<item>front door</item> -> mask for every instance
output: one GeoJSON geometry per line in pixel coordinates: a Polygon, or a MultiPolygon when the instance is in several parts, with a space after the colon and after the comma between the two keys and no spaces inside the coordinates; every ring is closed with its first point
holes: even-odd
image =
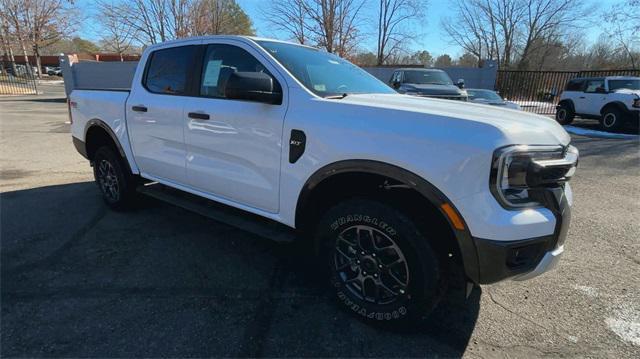
{"type": "MultiPolygon", "coordinates": [[[[199,90],[199,97],[190,97],[186,99],[184,112],[185,140],[187,147],[186,167],[189,185],[198,190],[243,205],[274,213],[279,211],[279,189],[283,123],[286,110],[286,99],[279,105],[228,99],[225,96],[226,81],[233,72],[264,72],[271,75],[276,72],[267,62],[258,60],[262,55],[247,45],[230,42],[222,44],[209,44],[203,52],[203,59],[199,90]]],[[[287,88],[281,78],[274,77],[279,83],[280,88],[287,88]]]]}
{"type": "Polygon", "coordinates": [[[189,71],[193,68],[197,46],[181,46],[157,50],[149,55],[145,71],[140,84],[133,84],[131,93],[126,106],[126,112],[129,135],[136,162],[143,175],[156,179],[182,184],[186,181],[185,165],[186,149],[184,141],[184,128],[183,111],[185,96],[188,91],[188,84],[189,71]]]}
{"type": "Polygon", "coordinates": [[[604,79],[593,79],[586,82],[584,93],[580,97],[582,102],[579,106],[581,109],[582,113],[590,115],[598,116],[600,115],[600,111],[606,100],[607,95],[603,91],[605,90],[604,79]]]}

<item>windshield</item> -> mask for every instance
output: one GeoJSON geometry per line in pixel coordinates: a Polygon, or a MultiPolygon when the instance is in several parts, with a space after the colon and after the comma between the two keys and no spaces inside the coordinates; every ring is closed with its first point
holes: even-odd
{"type": "Polygon", "coordinates": [[[441,71],[432,71],[410,70],[404,70],[404,78],[403,82],[411,84],[430,84],[447,85],[451,85],[454,83],[452,81],[446,73],[441,71]]]}
{"type": "Polygon", "coordinates": [[[620,89],[640,90],[640,79],[626,79],[624,80],[610,80],[608,81],[609,85],[609,91],[614,91],[620,89]]]}
{"type": "Polygon", "coordinates": [[[393,89],[360,68],[337,56],[317,49],[291,44],[269,41],[256,41],[308,89],[317,95],[323,97],[362,93],[396,93],[393,89]]]}
{"type": "Polygon", "coordinates": [[[502,101],[502,99],[498,94],[493,91],[487,90],[480,90],[466,89],[467,92],[469,100],[480,99],[494,101],[502,101]]]}

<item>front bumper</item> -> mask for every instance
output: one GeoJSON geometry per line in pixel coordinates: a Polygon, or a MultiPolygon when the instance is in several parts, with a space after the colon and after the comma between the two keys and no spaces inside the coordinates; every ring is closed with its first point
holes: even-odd
{"type": "Polygon", "coordinates": [[[564,245],[571,219],[571,204],[565,193],[564,185],[546,190],[544,197],[544,206],[552,212],[556,220],[554,233],[550,235],[519,240],[509,241],[501,241],[478,238],[473,238],[477,253],[479,278],[479,284],[485,284],[494,283],[509,278],[516,280],[527,280],[552,269],[557,263],[564,250],[564,245]]]}

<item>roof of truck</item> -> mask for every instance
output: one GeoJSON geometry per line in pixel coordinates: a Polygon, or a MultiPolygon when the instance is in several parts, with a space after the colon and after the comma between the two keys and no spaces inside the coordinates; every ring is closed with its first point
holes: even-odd
{"type": "Polygon", "coordinates": [[[261,41],[268,41],[272,42],[285,43],[309,48],[318,49],[317,48],[310,46],[282,40],[267,38],[251,36],[235,35],[207,35],[203,36],[199,36],[189,37],[171,40],[151,45],[147,48],[152,48],[159,47],[167,45],[175,44],[179,44],[183,42],[188,42],[196,40],[210,40],[217,39],[224,40],[222,39],[231,40],[233,39],[238,40],[248,41],[247,40],[254,42],[261,41]]]}

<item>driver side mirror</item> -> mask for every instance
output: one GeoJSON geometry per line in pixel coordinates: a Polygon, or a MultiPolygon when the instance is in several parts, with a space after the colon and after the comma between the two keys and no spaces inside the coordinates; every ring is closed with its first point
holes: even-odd
{"type": "Polygon", "coordinates": [[[463,89],[465,87],[465,83],[464,79],[458,79],[457,83],[456,84],[457,87],[461,89],[463,89]]]}
{"type": "Polygon", "coordinates": [[[398,80],[393,80],[392,82],[392,86],[394,89],[398,89],[400,86],[400,81],[398,80]]]}
{"type": "Polygon", "coordinates": [[[260,102],[270,104],[282,104],[282,91],[276,91],[277,84],[271,76],[262,72],[233,72],[228,79],[225,89],[225,96],[229,99],[233,99],[260,102]]]}

